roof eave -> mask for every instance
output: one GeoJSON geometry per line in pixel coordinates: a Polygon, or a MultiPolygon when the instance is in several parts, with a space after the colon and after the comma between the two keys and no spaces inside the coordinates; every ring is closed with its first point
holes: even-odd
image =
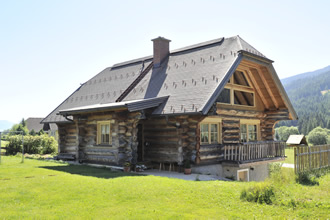
{"type": "Polygon", "coordinates": [[[258,64],[263,65],[267,67],[270,73],[272,78],[275,82],[276,85],[283,100],[289,111],[289,116],[291,119],[292,120],[296,120],[299,118],[298,117],[288,96],[276,72],[272,64],[275,61],[270,60],[270,59],[253,54],[245,51],[241,51],[241,55],[242,53],[244,59],[249,60],[258,64]]]}
{"type": "Polygon", "coordinates": [[[265,57],[255,54],[252,53],[244,50],[239,50],[238,52],[241,54],[246,57],[250,57],[256,60],[258,60],[265,63],[273,63],[274,61],[265,57]]]}

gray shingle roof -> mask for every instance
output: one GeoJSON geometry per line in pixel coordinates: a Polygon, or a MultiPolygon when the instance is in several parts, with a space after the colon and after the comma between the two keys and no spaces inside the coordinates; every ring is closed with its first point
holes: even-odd
{"type": "Polygon", "coordinates": [[[204,108],[216,90],[220,91],[235,68],[230,68],[240,60],[238,51],[247,49],[254,52],[255,54],[260,53],[256,49],[249,45],[239,37],[235,36],[230,38],[222,38],[193,46],[177,50],[171,53],[168,59],[162,63],[161,68],[155,68],[147,74],[143,80],[128,94],[124,100],[131,100],[163,96],[170,96],[165,106],[161,106],[154,111],[154,114],[164,114],[202,112],[205,113],[208,109],[204,108]]]}
{"type": "Polygon", "coordinates": [[[145,99],[129,101],[116,102],[104,104],[98,104],[79,107],[68,109],[61,110],[59,111],[61,115],[78,113],[85,112],[83,113],[90,112],[106,110],[113,110],[125,108],[130,112],[132,112],[146,109],[156,107],[165,102],[168,98],[169,97],[158,97],[154,98],[145,99]]]}
{"type": "Polygon", "coordinates": [[[169,57],[157,68],[152,68],[149,72],[145,71],[146,75],[137,80],[136,79],[141,72],[142,67],[146,68],[152,62],[152,56],[137,59],[114,65],[113,67],[107,68],[81,86],[51,113],[43,120],[44,123],[55,122],[63,122],[67,121],[64,117],[57,114],[62,110],[87,108],[92,105],[102,105],[111,103],[115,103],[118,98],[130,85],[131,89],[123,97],[122,102],[165,97],[170,97],[164,103],[154,110],[153,114],[166,114],[199,113],[206,114],[236,68],[242,58],[242,51],[246,51],[259,57],[269,60],[261,53],[238,36],[227,38],[222,38],[171,51],[169,57]]]}
{"type": "MultiPolygon", "coordinates": [[[[120,66],[117,65],[110,68],[107,68],[92,78],[82,85],[52,112],[42,121],[43,123],[60,122],[66,122],[67,120],[62,116],[58,114],[60,110],[73,108],[97,104],[102,104],[115,102],[115,101],[136,78],[139,74],[141,70],[143,62],[143,59],[140,59],[129,62],[127,62],[120,66]]],[[[151,61],[150,59],[145,62],[144,66],[148,66],[151,61]]]]}
{"type": "Polygon", "coordinates": [[[39,123],[41,122],[43,118],[29,118],[27,119],[26,120],[26,124],[29,131],[34,130],[35,132],[39,132],[42,128],[43,130],[43,124],[39,123]]]}

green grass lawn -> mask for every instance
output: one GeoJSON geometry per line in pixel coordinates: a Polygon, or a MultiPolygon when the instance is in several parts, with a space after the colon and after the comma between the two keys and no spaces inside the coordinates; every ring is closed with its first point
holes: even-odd
{"type": "Polygon", "coordinates": [[[271,205],[253,203],[240,200],[240,193],[244,188],[257,184],[252,182],[247,183],[239,182],[211,181],[188,181],[163,177],[145,176],[115,172],[105,169],[82,166],[77,166],[54,162],[26,159],[24,164],[20,163],[21,159],[16,157],[3,156],[0,168],[0,219],[97,219],[183,219],[227,219],[237,218],[250,219],[289,218],[324,219],[329,218],[330,202],[330,175],[323,176],[320,180],[320,186],[304,186],[292,182],[293,170],[283,168],[288,179],[285,183],[281,183],[276,192],[276,202],[271,205]]]}
{"type": "Polygon", "coordinates": [[[293,164],[294,164],[294,149],[292,148],[286,148],[285,150],[285,154],[287,157],[284,162],[284,163],[293,164]]]}

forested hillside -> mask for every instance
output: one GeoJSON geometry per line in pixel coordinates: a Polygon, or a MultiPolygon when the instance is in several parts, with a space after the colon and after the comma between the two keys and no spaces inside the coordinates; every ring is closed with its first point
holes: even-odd
{"type": "Polygon", "coordinates": [[[299,132],[306,135],[314,128],[319,126],[330,129],[330,66],[313,72],[300,74],[298,75],[281,80],[286,91],[298,115],[299,121],[285,121],[278,123],[278,126],[298,126],[299,132]]]}

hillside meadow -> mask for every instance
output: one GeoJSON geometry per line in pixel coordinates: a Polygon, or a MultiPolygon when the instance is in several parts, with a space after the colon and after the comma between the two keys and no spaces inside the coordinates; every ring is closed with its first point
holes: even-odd
{"type": "Polygon", "coordinates": [[[108,169],[89,167],[56,162],[27,159],[22,164],[19,157],[3,156],[0,168],[0,219],[85,219],[103,219],[108,218],[119,219],[225,219],[240,218],[244,219],[287,218],[324,219],[329,218],[330,202],[330,175],[323,176],[319,180],[320,184],[315,186],[306,186],[294,183],[293,170],[282,168],[284,180],[272,182],[268,179],[268,184],[274,185],[275,197],[271,205],[262,204],[240,200],[241,190],[263,183],[245,182],[207,181],[188,181],[163,177],[145,176],[132,173],[115,172],[108,169]]]}

